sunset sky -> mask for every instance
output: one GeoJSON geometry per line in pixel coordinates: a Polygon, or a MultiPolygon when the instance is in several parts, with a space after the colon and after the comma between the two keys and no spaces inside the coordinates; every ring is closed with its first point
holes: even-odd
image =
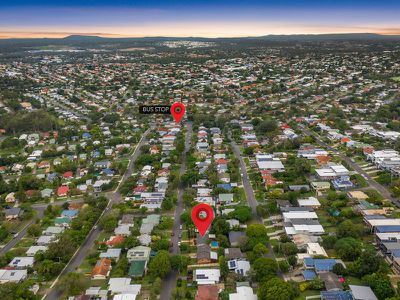
{"type": "Polygon", "coordinates": [[[304,1],[282,0],[278,1],[262,0],[237,0],[227,1],[217,0],[211,1],[203,0],[189,1],[167,0],[139,0],[135,1],[119,0],[71,0],[67,1],[51,0],[34,1],[24,0],[13,0],[11,1],[0,1],[0,38],[27,37],[62,37],[72,34],[78,34],[123,37],[166,36],[227,37],[256,36],[272,34],[286,34],[349,33],[366,32],[386,34],[400,34],[400,1],[384,0],[380,1],[364,0],[318,0],[304,1]]]}

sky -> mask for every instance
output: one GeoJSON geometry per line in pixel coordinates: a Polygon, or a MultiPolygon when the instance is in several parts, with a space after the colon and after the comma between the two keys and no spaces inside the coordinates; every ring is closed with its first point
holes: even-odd
{"type": "Polygon", "coordinates": [[[351,33],[364,32],[384,34],[400,34],[400,1],[386,0],[274,0],[233,0],[229,1],[217,0],[135,0],[38,0],[0,0],[0,38],[51,37],[64,37],[72,34],[93,35],[112,37],[172,36],[177,37],[230,37],[257,36],[273,34],[309,34],[332,33],[351,33]]]}

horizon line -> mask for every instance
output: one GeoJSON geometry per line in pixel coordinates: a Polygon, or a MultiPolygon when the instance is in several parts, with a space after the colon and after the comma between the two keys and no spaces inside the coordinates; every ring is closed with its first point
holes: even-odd
{"type": "Polygon", "coordinates": [[[27,32],[23,31],[19,32],[13,31],[0,31],[0,40],[23,39],[60,39],[67,38],[71,36],[110,38],[112,39],[115,38],[199,38],[210,39],[233,38],[254,38],[270,36],[310,36],[333,35],[345,35],[358,34],[360,35],[367,34],[383,36],[400,36],[400,29],[399,32],[392,33],[372,32],[338,32],[316,33],[311,32],[309,33],[295,33],[269,34],[257,35],[219,36],[215,36],[179,35],[143,35],[139,36],[131,35],[126,35],[114,33],[89,33],[59,32],[27,32]],[[26,36],[15,37],[11,36],[4,36],[7,34],[26,34],[26,36]],[[36,37],[31,35],[39,35],[36,37]]]}

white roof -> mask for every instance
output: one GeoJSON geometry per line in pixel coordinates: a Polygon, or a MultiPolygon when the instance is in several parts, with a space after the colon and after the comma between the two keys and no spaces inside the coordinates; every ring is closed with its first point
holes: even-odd
{"type": "Polygon", "coordinates": [[[108,290],[111,291],[111,294],[118,294],[123,293],[132,294],[136,294],[136,295],[140,293],[141,285],[139,284],[130,284],[131,280],[131,278],[125,278],[121,277],[123,278],[110,278],[108,283],[109,285],[108,290]]]}
{"type": "Polygon", "coordinates": [[[324,248],[318,243],[307,243],[307,253],[311,255],[319,255],[328,256],[324,248]]]}
{"type": "Polygon", "coordinates": [[[220,278],[220,270],[218,269],[196,269],[194,272],[194,279],[199,285],[210,284],[215,284],[219,282],[220,278]]]}
{"type": "Polygon", "coordinates": [[[369,224],[369,225],[373,227],[377,226],[394,225],[400,225],[400,219],[392,219],[388,218],[386,219],[373,219],[365,221],[369,224]]]}
{"type": "Polygon", "coordinates": [[[315,212],[303,211],[291,211],[289,212],[283,212],[282,214],[284,219],[318,219],[318,217],[316,213],[315,212]]]}
{"type": "Polygon", "coordinates": [[[257,162],[259,169],[264,170],[262,169],[279,170],[284,169],[284,166],[280,160],[273,160],[269,161],[259,161],[257,162]]]}
{"type": "Polygon", "coordinates": [[[35,261],[34,257],[15,257],[9,264],[10,267],[16,267],[21,268],[33,266],[33,265],[35,261]]]}
{"type": "Polygon", "coordinates": [[[113,300],[135,300],[137,295],[135,294],[129,294],[125,293],[123,294],[115,295],[113,298],[113,300]]]}
{"type": "Polygon", "coordinates": [[[253,291],[251,287],[243,286],[241,286],[236,288],[237,292],[232,294],[229,294],[229,300],[258,300],[258,299],[257,295],[253,293],[253,291]]]}
{"type": "Polygon", "coordinates": [[[298,202],[299,206],[303,207],[306,206],[319,206],[321,205],[318,199],[314,197],[310,197],[306,199],[298,199],[298,202]]]}
{"type": "Polygon", "coordinates": [[[46,246],[32,246],[27,250],[26,254],[29,256],[34,256],[38,251],[42,251],[44,252],[49,248],[46,246]]]}
{"type": "Polygon", "coordinates": [[[17,283],[23,280],[27,277],[27,270],[10,270],[0,269],[0,283],[13,282],[17,282],[17,283]]]}
{"type": "Polygon", "coordinates": [[[349,287],[352,293],[355,300],[378,300],[371,288],[368,286],[349,285],[349,287]]]}

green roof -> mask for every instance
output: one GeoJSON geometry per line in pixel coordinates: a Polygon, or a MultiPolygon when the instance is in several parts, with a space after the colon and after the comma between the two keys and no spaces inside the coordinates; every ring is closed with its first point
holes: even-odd
{"type": "Polygon", "coordinates": [[[139,277],[143,276],[144,270],[145,270],[146,262],[145,260],[140,260],[136,261],[133,261],[131,265],[130,266],[128,274],[131,277],[139,277]]]}
{"type": "Polygon", "coordinates": [[[71,219],[67,217],[59,217],[55,219],[55,224],[69,224],[71,223],[71,219]]]}

